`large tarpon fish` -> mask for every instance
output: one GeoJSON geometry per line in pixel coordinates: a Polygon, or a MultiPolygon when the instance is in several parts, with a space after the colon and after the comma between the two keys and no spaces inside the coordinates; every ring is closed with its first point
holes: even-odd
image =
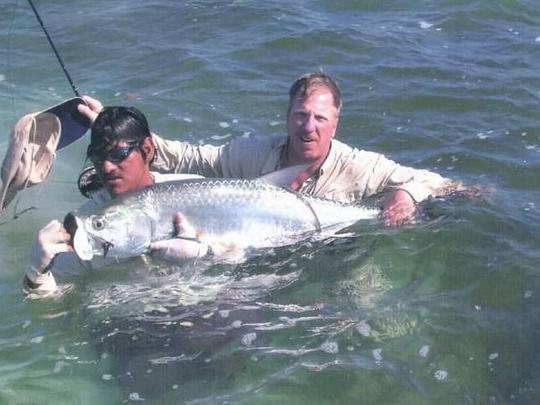
{"type": "Polygon", "coordinates": [[[213,179],[202,178],[159,183],[126,196],[121,196],[86,212],[68,214],[64,222],[72,236],[74,249],[82,260],[90,260],[95,257],[106,257],[114,259],[122,259],[147,254],[151,243],[174,238],[173,214],[180,211],[194,228],[198,239],[212,246],[218,245],[222,246],[233,245],[237,249],[283,246],[294,243],[330,228],[337,230],[360,220],[377,218],[378,210],[313,197],[270,184],[263,180],[213,179]]]}

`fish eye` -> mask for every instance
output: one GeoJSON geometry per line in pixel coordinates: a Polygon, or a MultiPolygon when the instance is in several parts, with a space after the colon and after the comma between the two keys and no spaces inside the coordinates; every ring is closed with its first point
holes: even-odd
{"type": "Polygon", "coordinates": [[[92,226],[97,230],[102,230],[105,226],[105,221],[103,218],[99,217],[92,219],[92,226]]]}

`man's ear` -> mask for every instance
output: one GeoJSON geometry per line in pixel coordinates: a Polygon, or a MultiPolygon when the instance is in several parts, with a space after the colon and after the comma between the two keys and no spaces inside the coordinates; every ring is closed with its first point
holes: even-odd
{"type": "Polygon", "coordinates": [[[151,138],[152,137],[146,137],[143,142],[141,146],[144,151],[146,155],[146,163],[150,164],[152,161],[154,157],[155,150],[153,142],[151,138]]]}
{"type": "MultiPolygon", "coordinates": [[[[335,128],[331,138],[334,138],[336,136],[339,124],[339,115],[336,118],[335,128]]],[[[339,112],[337,113],[339,114],[339,112]]]]}

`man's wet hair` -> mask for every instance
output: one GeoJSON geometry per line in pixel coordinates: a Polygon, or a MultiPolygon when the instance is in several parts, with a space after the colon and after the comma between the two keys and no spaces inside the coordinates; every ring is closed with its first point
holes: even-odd
{"type": "Polygon", "coordinates": [[[339,112],[342,106],[342,102],[341,91],[336,80],[326,73],[320,72],[316,72],[312,73],[308,73],[301,76],[293,83],[289,91],[289,112],[296,98],[306,98],[314,91],[321,88],[329,90],[333,96],[334,105],[339,112]]]}
{"type": "Polygon", "coordinates": [[[132,142],[139,141],[141,144],[146,137],[151,137],[150,130],[146,118],[142,112],[134,107],[112,106],[114,107],[104,107],[98,115],[91,128],[91,145],[98,149],[102,146],[115,145],[122,140],[132,142]]]}

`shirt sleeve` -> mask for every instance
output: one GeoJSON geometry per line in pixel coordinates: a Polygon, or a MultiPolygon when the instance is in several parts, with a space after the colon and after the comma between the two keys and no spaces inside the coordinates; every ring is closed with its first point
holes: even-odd
{"type": "Polygon", "coordinates": [[[351,147],[338,141],[333,141],[331,150],[315,181],[308,181],[303,184],[301,191],[322,197],[350,203],[357,202],[380,193],[401,189],[409,193],[416,202],[422,201],[431,196],[445,195],[456,189],[461,183],[445,178],[436,173],[427,170],[417,169],[401,165],[379,153],[361,150],[351,147]]]}
{"type": "Polygon", "coordinates": [[[437,196],[446,194],[446,192],[455,182],[436,173],[426,170],[413,168],[401,165],[387,158],[380,154],[369,152],[363,152],[367,165],[367,185],[364,196],[368,196],[389,190],[401,189],[407,191],[417,203],[430,197],[437,196]]]}
{"type": "Polygon", "coordinates": [[[152,165],[152,169],[163,173],[178,173],[197,174],[205,177],[244,178],[253,178],[265,173],[276,169],[279,162],[279,146],[282,141],[282,137],[252,137],[246,138],[242,137],[236,138],[221,146],[205,145],[193,145],[186,142],[170,141],[153,134],[153,139],[156,150],[156,157],[152,165]]]}
{"type": "Polygon", "coordinates": [[[185,142],[166,140],[153,133],[152,136],[155,147],[156,155],[154,161],[152,162],[151,169],[163,173],[179,173],[196,174],[208,177],[222,177],[222,172],[220,162],[220,155],[222,147],[210,145],[193,145],[185,142]]]}

